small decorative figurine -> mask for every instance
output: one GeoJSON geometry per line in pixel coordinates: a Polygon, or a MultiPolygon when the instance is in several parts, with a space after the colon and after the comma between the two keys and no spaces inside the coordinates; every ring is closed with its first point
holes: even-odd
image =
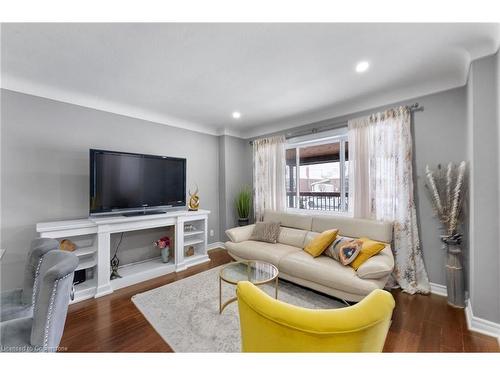
{"type": "Polygon", "coordinates": [[[76,245],[71,241],[67,239],[63,239],[60,243],[59,248],[61,250],[72,252],[73,251],[76,249],[76,245]]]}
{"type": "Polygon", "coordinates": [[[122,241],[124,234],[122,231],[119,241],[116,246],[115,253],[114,251],[114,256],[112,257],[110,262],[111,270],[110,280],[112,280],[123,277],[118,273],[120,261],[118,255],[118,250],[122,241]]]}
{"type": "Polygon", "coordinates": [[[161,238],[153,243],[155,247],[157,247],[161,249],[161,255],[163,264],[164,263],[168,263],[170,256],[170,248],[169,250],[170,244],[170,238],[166,236],[161,238]]]}
{"type": "Polygon", "coordinates": [[[113,280],[119,278],[121,278],[121,276],[118,272],[120,262],[118,257],[116,253],[115,253],[110,263],[111,265],[111,271],[110,279],[113,280]]]}
{"type": "Polygon", "coordinates": [[[185,253],[186,256],[189,257],[194,255],[194,248],[193,246],[189,246],[185,253]]]}
{"type": "Polygon", "coordinates": [[[199,190],[197,185],[196,184],[196,189],[194,193],[192,194],[190,190],[188,192],[190,196],[188,205],[189,211],[197,211],[199,207],[199,196],[198,194],[199,190]]]}

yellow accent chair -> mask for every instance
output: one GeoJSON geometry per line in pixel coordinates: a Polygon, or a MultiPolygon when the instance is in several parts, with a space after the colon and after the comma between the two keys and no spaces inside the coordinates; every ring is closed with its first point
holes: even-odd
{"type": "Polygon", "coordinates": [[[274,299],[251,283],[246,281],[237,283],[237,292],[241,332],[242,352],[381,352],[391,323],[392,312],[395,306],[395,300],[389,292],[378,289],[373,291],[366,297],[355,305],[348,307],[336,309],[310,309],[294,306],[274,299]]]}

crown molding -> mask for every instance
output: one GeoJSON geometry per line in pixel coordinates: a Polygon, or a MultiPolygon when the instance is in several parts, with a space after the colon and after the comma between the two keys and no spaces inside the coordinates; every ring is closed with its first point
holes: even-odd
{"type": "Polygon", "coordinates": [[[378,93],[372,93],[334,104],[329,107],[303,114],[257,126],[246,131],[241,131],[240,136],[246,139],[282,132],[314,123],[354,114],[376,108],[435,94],[446,91],[465,86],[467,83],[469,70],[473,61],[499,53],[500,53],[500,39],[485,47],[479,47],[470,52],[462,49],[457,57],[463,59],[463,70],[459,77],[452,78],[447,81],[436,81],[428,82],[418,86],[404,87],[394,90],[378,93]]]}
{"type": "Polygon", "coordinates": [[[117,102],[106,100],[88,95],[69,91],[43,85],[7,74],[2,74],[1,87],[3,89],[30,95],[97,110],[124,116],[139,119],[164,125],[216,136],[220,132],[214,127],[187,121],[171,116],[152,111],[145,110],[139,107],[117,102]]]}
{"type": "Polygon", "coordinates": [[[465,82],[455,82],[444,87],[426,87],[393,91],[384,95],[369,95],[364,98],[344,102],[322,111],[317,111],[292,117],[288,119],[269,124],[261,125],[245,130],[221,128],[186,121],[175,117],[162,114],[126,104],[101,99],[87,95],[38,84],[30,81],[4,74],[0,83],[3,89],[97,110],[156,123],[168,126],[216,136],[231,136],[243,139],[249,139],[270,134],[281,132],[313,123],[351,114],[369,109],[433,94],[463,86],[465,82]]]}
{"type": "MultiPolygon", "coordinates": [[[[460,87],[467,83],[468,67],[463,73],[460,78],[450,79],[446,82],[430,82],[419,86],[405,87],[387,92],[375,94],[371,93],[320,109],[284,118],[280,120],[242,129],[224,128],[186,121],[179,118],[144,109],[130,105],[101,99],[92,96],[55,88],[43,85],[7,74],[3,74],[1,87],[9,90],[85,107],[153,122],[165,125],[217,136],[226,135],[244,139],[250,139],[266,135],[282,132],[314,123],[353,114],[371,109],[430,95],[460,87]]],[[[472,55],[463,52],[462,57],[465,66],[469,67],[472,61],[489,54],[482,51],[472,55]]]]}
{"type": "Polygon", "coordinates": [[[246,139],[246,138],[242,132],[235,129],[221,128],[218,131],[218,135],[221,136],[229,136],[237,138],[246,139]]]}
{"type": "Polygon", "coordinates": [[[397,103],[416,99],[461,87],[466,84],[466,74],[459,80],[455,80],[442,84],[431,83],[416,87],[407,88],[403,88],[384,93],[372,94],[338,103],[322,110],[315,111],[275,122],[258,126],[240,134],[245,138],[252,138],[282,132],[318,122],[324,121],[350,115],[356,116],[357,113],[397,103]]]}

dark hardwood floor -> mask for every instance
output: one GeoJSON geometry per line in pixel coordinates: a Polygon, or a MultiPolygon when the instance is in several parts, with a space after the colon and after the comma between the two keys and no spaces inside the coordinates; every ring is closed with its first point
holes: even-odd
{"type": "MultiPolygon", "coordinates": [[[[229,262],[231,259],[224,249],[210,251],[211,262],[193,267],[185,271],[164,276],[119,290],[110,295],[96,299],[87,300],[70,306],[63,337],[60,346],[69,352],[171,352],[172,350],[156,332],[132,303],[131,296],[155,288],[229,262]]],[[[384,347],[384,352],[500,352],[497,339],[468,331],[463,310],[448,306],[444,297],[433,295],[410,295],[397,291],[393,291],[396,306],[393,317],[393,322],[384,347]]]]}

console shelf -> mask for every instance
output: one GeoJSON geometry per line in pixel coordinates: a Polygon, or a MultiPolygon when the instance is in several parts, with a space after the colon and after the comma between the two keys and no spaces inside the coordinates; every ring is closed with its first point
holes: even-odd
{"type": "Polygon", "coordinates": [[[83,300],[94,297],[96,290],[96,280],[97,279],[93,278],[81,283],[74,286],[75,291],[74,300],[69,303],[76,303],[83,300]]]}
{"type": "Polygon", "coordinates": [[[209,261],[208,255],[204,254],[195,254],[195,255],[188,257],[186,257],[185,261],[188,266],[194,265],[208,261],[209,261]]]}
{"type": "Polygon", "coordinates": [[[199,244],[204,242],[204,239],[195,239],[191,240],[185,240],[184,242],[184,246],[189,246],[199,244]]]}
{"type": "Polygon", "coordinates": [[[153,278],[177,271],[182,271],[194,265],[210,261],[207,252],[207,225],[209,210],[188,211],[184,209],[171,211],[160,214],[137,216],[114,215],[81,219],[41,223],[37,224],[36,229],[40,236],[46,238],[69,239],[77,245],[75,252],[80,261],[77,270],[87,269],[87,278],[85,282],[75,285],[75,302],[94,297],[97,298],[113,292],[114,290],[153,278]],[[164,227],[173,226],[175,231],[173,260],[168,263],[162,263],[161,258],[157,258],[120,267],[118,272],[122,277],[110,281],[111,239],[110,234],[164,227]],[[193,256],[185,257],[185,250],[187,246],[194,246],[195,250],[193,256]]]}
{"type": "Polygon", "coordinates": [[[162,262],[161,258],[155,258],[150,260],[126,265],[119,267],[118,272],[122,277],[110,281],[113,289],[118,289],[156,277],[158,277],[175,271],[175,262],[171,261],[167,263],[162,262]]]}
{"type": "Polygon", "coordinates": [[[79,260],[79,263],[76,269],[76,271],[84,269],[88,269],[96,266],[97,264],[97,260],[93,257],[91,258],[86,259],[82,260],[79,260]]]}
{"type": "Polygon", "coordinates": [[[79,257],[79,258],[82,257],[90,255],[95,253],[97,249],[93,246],[88,246],[90,247],[77,248],[73,253],[79,257]]]}
{"type": "Polygon", "coordinates": [[[204,234],[204,231],[202,230],[197,230],[195,231],[186,231],[184,232],[184,236],[187,237],[203,234],[204,234]]]}

